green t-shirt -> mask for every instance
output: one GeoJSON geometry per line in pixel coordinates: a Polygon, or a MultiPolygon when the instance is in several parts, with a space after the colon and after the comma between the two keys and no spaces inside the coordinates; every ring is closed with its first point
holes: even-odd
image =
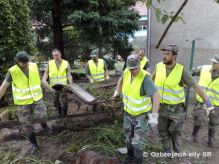
{"type": "MultiPolygon", "coordinates": [[[[150,75],[146,75],[143,81],[141,86],[140,93],[141,96],[145,96],[145,95],[149,97],[150,97],[156,92],[157,92],[156,86],[155,86],[153,81],[152,80],[150,75]]],[[[121,81],[121,83],[123,79],[123,75],[120,77],[121,81]]]]}
{"type": "MultiPolygon", "coordinates": [[[[89,66],[87,62],[85,69],[85,74],[87,75],[91,75],[90,72],[89,66]]],[[[104,62],[104,70],[107,71],[108,70],[107,67],[105,60],[104,62]]]]}
{"type": "MultiPolygon", "coordinates": [[[[12,81],[12,79],[9,69],[6,75],[5,80],[9,83],[13,82],[12,81]]],[[[20,68],[27,78],[29,77],[29,68],[28,67],[24,69],[18,66],[20,68]]]]}
{"type": "MultiPolygon", "coordinates": [[[[193,77],[192,76],[190,72],[184,67],[183,70],[182,76],[179,84],[182,88],[185,85],[189,87],[194,87],[197,83],[193,77]]],[[[179,106],[177,105],[161,104],[160,103],[160,108],[166,110],[172,110],[172,111],[176,110],[179,106]]],[[[174,67],[170,68],[167,68],[166,66],[166,72],[167,76],[170,74],[174,67]]],[[[182,105],[181,103],[180,105],[184,107],[183,103],[182,105]]],[[[157,76],[156,73],[155,76],[157,76]]]]}
{"type": "MultiPolygon", "coordinates": [[[[191,73],[190,73],[184,66],[182,75],[179,85],[182,87],[185,85],[189,87],[193,87],[196,83],[197,84],[196,80],[192,77],[191,73]]],[[[169,68],[166,67],[166,71],[167,77],[173,69],[175,67],[169,68]]],[[[155,77],[157,76],[156,74],[156,70],[154,73],[155,77]]]]}

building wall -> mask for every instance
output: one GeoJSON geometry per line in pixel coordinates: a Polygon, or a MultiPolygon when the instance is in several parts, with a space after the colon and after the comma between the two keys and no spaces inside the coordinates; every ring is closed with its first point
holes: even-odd
{"type": "MultiPolygon", "coordinates": [[[[193,39],[198,39],[196,42],[196,46],[194,62],[194,66],[210,63],[210,58],[214,56],[214,54],[219,54],[219,8],[219,4],[214,3],[214,0],[190,0],[182,11],[185,24],[182,22],[177,22],[172,25],[162,43],[160,47],[161,48],[169,44],[175,44],[179,46],[179,50],[178,61],[184,65],[188,67],[190,58],[192,42],[193,39]]],[[[160,50],[156,50],[155,47],[167,25],[167,23],[164,25],[156,21],[155,12],[156,11],[152,10],[151,39],[152,49],[151,53],[152,57],[152,61],[151,61],[153,65],[158,62],[162,58],[161,54],[162,54],[160,50]]],[[[155,6],[168,11],[177,11],[180,6],[185,0],[169,0],[159,4],[154,4],[155,6]]]]}

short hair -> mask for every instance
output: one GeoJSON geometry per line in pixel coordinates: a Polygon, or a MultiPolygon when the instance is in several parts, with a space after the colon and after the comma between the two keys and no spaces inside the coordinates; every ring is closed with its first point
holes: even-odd
{"type": "Polygon", "coordinates": [[[143,48],[140,48],[139,51],[145,51],[143,52],[147,51],[143,48]]]}
{"type": "Polygon", "coordinates": [[[57,52],[61,53],[62,52],[58,49],[56,48],[51,51],[53,52],[57,52]]]}

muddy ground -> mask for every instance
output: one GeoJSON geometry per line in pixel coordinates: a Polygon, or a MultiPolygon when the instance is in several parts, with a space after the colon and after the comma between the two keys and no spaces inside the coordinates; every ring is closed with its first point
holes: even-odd
{"type": "MultiPolygon", "coordinates": [[[[76,131],[65,130],[49,137],[44,135],[36,136],[40,146],[40,151],[34,155],[29,155],[28,152],[30,145],[27,140],[11,140],[2,142],[1,139],[7,135],[13,133],[19,133],[21,129],[1,129],[0,132],[0,163],[57,163],[74,163],[79,153],[82,149],[87,150],[94,150],[100,154],[112,156],[116,157],[124,161],[125,156],[117,152],[116,148],[125,146],[122,134],[122,117],[118,117],[113,123],[102,123],[89,128],[79,129],[76,131]]],[[[185,123],[184,130],[181,136],[182,149],[182,153],[177,155],[181,155],[185,157],[166,158],[162,157],[158,157],[159,153],[161,150],[160,140],[158,135],[157,130],[150,131],[147,142],[146,142],[144,163],[168,163],[175,164],[182,163],[219,164],[219,135],[217,135],[217,147],[213,148],[209,148],[207,145],[207,134],[208,130],[207,119],[205,126],[200,130],[198,139],[199,139],[198,143],[189,143],[188,138],[192,130],[192,122],[191,110],[188,113],[188,117],[185,123]]],[[[83,105],[77,110],[77,105],[73,100],[69,104],[68,114],[92,113],[92,106],[87,105],[83,105]]],[[[51,111],[55,112],[52,106],[51,97],[48,95],[46,99],[46,104],[51,111]]],[[[114,87],[112,87],[108,93],[101,98],[107,98],[107,94],[109,95],[113,93],[114,87]]],[[[36,124],[36,130],[38,131],[43,130],[36,124]]],[[[102,106],[106,105],[112,102],[109,98],[108,101],[104,104],[102,106]]],[[[118,104],[121,106],[121,103],[115,103],[118,109],[118,104]]],[[[108,105],[105,110],[110,110],[108,105]]],[[[97,112],[103,109],[99,107],[97,112]]],[[[100,93],[100,90],[96,91],[100,93]]],[[[190,108],[192,109],[192,104],[190,108]]]]}

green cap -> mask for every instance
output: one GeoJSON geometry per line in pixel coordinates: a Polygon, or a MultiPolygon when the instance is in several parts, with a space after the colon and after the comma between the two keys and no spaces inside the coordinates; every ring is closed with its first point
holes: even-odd
{"type": "Polygon", "coordinates": [[[18,62],[24,62],[25,63],[29,61],[29,54],[25,51],[21,51],[17,53],[15,57],[15,60],[18,62]]]}
{"type": "Polygon", "coordinates": [[[219,55],[215,55],[214,58],[213,58],[210,60],[214,63],[219,63],[219,55]]]}
{"type": "Polygon", "coordinates": [[[177,45],[169,45],[166,47],[161,49],[161,51],[171,51],[175,53],[176,54],[177,54],[179,50],[177,45]]]}
{"type": "Polygon", "coordinates": [[[140,60],[138,55],[129,55],[127,59],[127,68],[129,69],[133,69],[138,68],[140,64],[140,60]]]}
{"type": "Polygon", "coordinates": [[[91,52],[90,56],[93,57],[94,57],[98,56],[99,52],[99,49],[95,49],[91,52]]]}

